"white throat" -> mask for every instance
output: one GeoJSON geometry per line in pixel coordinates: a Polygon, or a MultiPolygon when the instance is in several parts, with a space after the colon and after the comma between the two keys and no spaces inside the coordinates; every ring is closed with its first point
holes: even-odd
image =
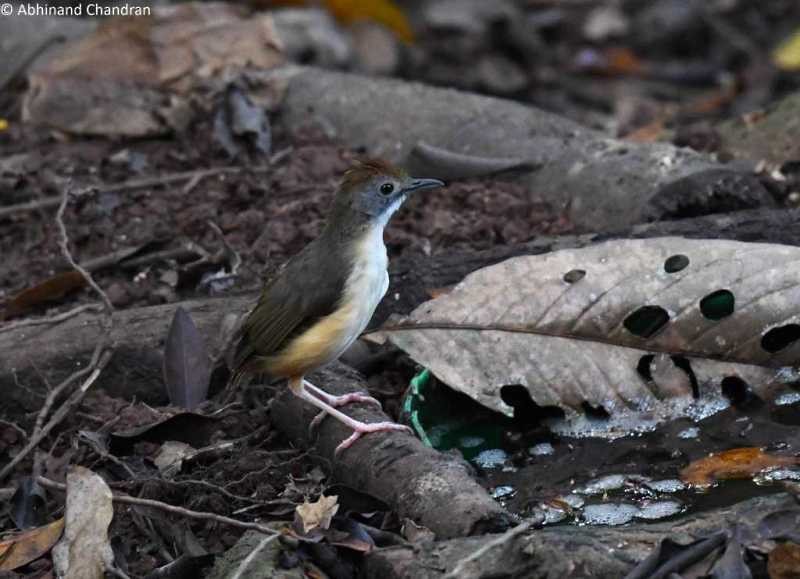
{"type": "Polygon", "coordinates": [[[379,228],[382,232],[392,215],[397,211],[406,199],[406,195],[402,195],[392,202],[384,211],[378,218],[375,223],[375,227],[379,228]]]}

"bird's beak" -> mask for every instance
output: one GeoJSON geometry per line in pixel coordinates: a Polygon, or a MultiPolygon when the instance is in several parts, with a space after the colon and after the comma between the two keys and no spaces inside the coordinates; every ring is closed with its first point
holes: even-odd
{"type": "Polygon", "coordinates": [[[419,190],[437,188],[442,187],[446,184],[442,181],[437,179],[414,179],[408,186],[403,189],[403,193],[408,193],[419,190]]]}

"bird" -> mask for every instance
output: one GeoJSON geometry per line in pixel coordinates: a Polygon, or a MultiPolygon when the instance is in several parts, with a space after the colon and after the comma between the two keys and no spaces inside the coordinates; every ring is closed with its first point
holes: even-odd
{"type": "Polygon", "coordinates": [[[322,410],[312,422],[312,428],[328,415],[342,422],[354,432],[335,448],[335,457],[366,433],[402,430],[411,432],[408,427],[391,422],[365,423],[354,419],[337,409],[347,404],[358,402],[381,405],[373,398],[357,392],[335,397],[305,379],[306,375],[338,358],[358,337],[366,327],[389,286],[387,251],[384,242],[384,230],[389,220],[410,194],[444,186],[442,180],[413,178],[383,159],[365,159],[357,162],[343,174],[321,233],[283,266],[265,285],[257,303],[240,326],[232,364],[233,381],[238,382],[254,375],[265,375],[275,379],[286,379],[292,393],[322,410]]]}

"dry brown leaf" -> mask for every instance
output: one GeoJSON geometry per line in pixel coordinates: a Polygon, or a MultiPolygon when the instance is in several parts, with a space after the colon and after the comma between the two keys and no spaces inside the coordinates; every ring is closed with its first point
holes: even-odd
{"type": "Polygon", "coordinates": [[[86,468],[79,466],[74,466],[67,475],[67,491],[65,515],[65,528],[63,538],[53,549],[53,563],[59,577],[63,579],[103,579],[106,569],[112,568],[114,557],[108,534],[108,528],[113,517],[112,493],[105,481],[98,475],[86,468]]]}
{"type": "Polygon", "coordinates": [[[56,275],[40,283],[25,289],[13,296],[6,302],[0,315],[0,319],[6,319],[22,315],[36,307],[59,300],[70,293],[85,286],[86,282],[83,276],[78,271],[68,271],[56,275]]]}
{"type": "Polygon", "coordinates": [[[296,507],[294,524],[298,531],[304,535],[316,529],[324,530],[329,528],[331,521],[333,517],[339,509],[338,500],[338,496],[334,495],[330,496],[321,495],[319,499],[314,503],[310,503],[306,500],[300,505],[296,507]]]}
{"type": "Polygon", "coordinates": [[[769,554],[767,569],[769,574],[770,579],[800,579],[800,545],[793,543],[783,543],[775,547],[769,554]]]}
{"type": "Polygon", "coordinates": [[[61,536],[64,526],[64,519],[61,518],[48,524],[17,535],[0,543],[0,571],[12,571],[37,559],[49,551],[61,536]]]}
{"type": "Polygon", "coordinates": [[[270,14],[249,15],[240,7],[219,3],[183,3],[175,5],[154,7],[152,18],[113,18],[106,21],[92,34],[60,51],[57,56],[31,72],[23,112],[26,120],[81,134],[143,136],[164,134],[187,121],[189,105],[184,96],[200,83],[212,79],[225,78],[228,73],[249,67],[267,69],[285,62],[270,14]]]}
{"type": "Polygon", "coordinates": [[[156,456],[154,462],[160,473],[166,478],[170,479],[180,472],[184,460],[197,454],[197,450],[191,446],[183,442],[170,440],[163,443],[156,456]]]}
{"type": "Polygon", "coordinates": [[[760,448],[747,447],[733,449],[718,453],[715,453],[691,463],[680,472],[681,479],[688,484],[697,487],[709,487],[719,480],[751,478],[766,469],[800,464],[800,460],[796,457],[770,454],[766,453],[760,448]]]}
{"type": "Polygon", "coordinates": [[[673,238],[620,240],[540,255],[516,257],[472,273],[447,294],[422,304],[402,324],[390,323],[383,333],[444,383],[491,409],[513,416],[513,408],[504,402],[500,391],[507,385],[525,386],[536,405],[562,407],[569,420],[579,421],[586,403],[612,415],[604,424],[622,434],[634,425],[616,418],[634,414],[637,428],[650,428],[657,422],[681,415],[704,416],[729,404],[721,392],[726,383],[748,388],[759,397],[770,399],[796,379],[794,367],[800,353],[800,331],[796,306],[800,289],[793,265],[800,260],[800,249],[781,245],[673,238]],[[693,390],[703,399],[696,402],[693,390]]]}

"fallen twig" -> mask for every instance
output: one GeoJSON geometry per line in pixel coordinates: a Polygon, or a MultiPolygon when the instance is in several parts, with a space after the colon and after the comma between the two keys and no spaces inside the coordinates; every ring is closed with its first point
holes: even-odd
{"type": "MultiPolygon", "coordinates": [[[[223,174],[234,174],[244,172],[251,172],[258,173],[268,171],[273,167],[269,165],[252,167],[240,166],[232,166],[209,168],[175,173],[154,177],[134,179],[116,184],[108,184],[96,187],[90,187],[93,192],[102,194],[127,192],[145,188],[163,186],[181,182],[194,180],[198,182],[206,177],[223,174]]],[[[58,207],[62,200],[62,195],[43,198],[19,204],[0,207],[0,218],[10,216],[15,214],[58,207]]]]}
{"type": "MultiPolygon", "coordinates": [[[[49,408],[55,398],[52,394],[63,392],[70,384],[83,377],[87,376],[78,388],[53,415],[49,421],[32,434],[28,442],[23,449],[10,460],[0,471],[0,480],[4,479],[15,467],[21,461],[36,448],[39,444],[69,413],[83,398],[85,394],[100,374],[111,358],[111,351],[107,349],[102,341],[97,347],[88,366],[71,375],[60,384],[49,394],[45,404],[49,408]]],[[[37,423],[44,414],[40,411],[37,423]]]]}
{"type": "Polygon", "coordinates": [[[15,330],[20,328],[41,325],[45,325],[59,323],[86,311],[96,311],[101,308],[100,304],[94,303],[89,304],[84,304],[65,312],[51,316],[40,318],[29,319],[23,320],[2,326],[0,326],[0,332],[15,330]]]}
{"type": "Polygon", "coordinates": [[[108,329],[111,325],[114,308],[108,296],[99,286],[95,281],[90,273],[75,260],[69,249],[69,238],[63,218],[66,207],[69,201],[70,192],[68,187],[62,196],[56,216],[56,223],[60,233],[59,246],[64,257],[73,268],[80,273],[90,287],[97,293],[103,304],[108,317],[104,322],[104,326],[108,329]]]}
{"type": "MultiPolygon", "coordinates": [[[[35,450],[43,439],[74,409],[79,405],[88,390],[98,377],[110,360],[113,350],[107,347],[110,333],[113,323],[114,308],[107,295],[94,280],[89,272],[78,264],[69,250],[69,239],[63,219],[63,215],[69,200],[69,188],[63,193],[56,216],[56,224],[60,232],[59,246],[65,259],[81,275],[100,298],[106,313],[103,323],[105,334],[96,345],[88,366],[70,375],[57,386],[50,390],[37,416],[33,431],[26,445],[0,471],[0,481],[10,474],[17,464],[35,450]],[[45,421],[57,399],[73,383],[80,379],[84,379],[79,386],[53,414],[49,421],[45,421]]],[[[40,470],[38,457],[34,462],[34,476],[38,476],[40,470]]]]}
{"type": "MultiPolygon", "coordinates": [[[[113,501],[124,504],[145,507],[149,507],[189,518],[214,521],[223,524],[249,530],[254,530],[271,535],[279,535],[280,531],[259,523],[241,521],[213,513],[192,510],[151,499],[140,498],[122,494],[113,494],[113,501]]],[[[62,491],[66,491],[66,485],[41,476],[35,480],[44,487],[62,491]]]]}
{"type": "Polygon", "coordinates": [[[488,552],[493,549],[511,542],[518,536],[526,532],[533,526],[542,522],[536,519],[530,519],[510,529],[493,540],[488,542],[465,558],[458,562],[456,566],[441,579],[459,579],[467,576],[466,571],[468,567],[471,563],[480,559],[488,552]]]}

